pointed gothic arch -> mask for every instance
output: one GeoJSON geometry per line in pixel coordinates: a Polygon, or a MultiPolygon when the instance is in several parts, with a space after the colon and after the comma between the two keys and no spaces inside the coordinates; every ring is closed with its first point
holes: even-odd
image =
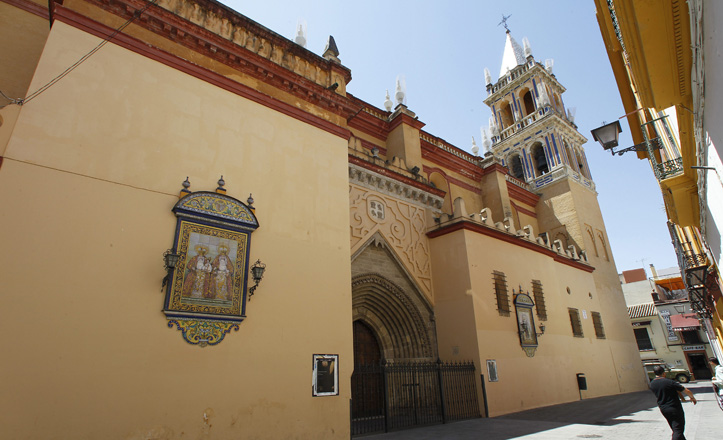
{"type": "Polygon", "coordinates": [[[383,358],[387,360],[435,359],[437,355],[436,337],[432,306],[411,277],[407,273],[382,235],[376,234],[354,255],[352,263],[352,321],[359,321],[370,328],[378,339],[383,358]]]}
{"type": "Polygon", "coordinates": [[[586,226],[586,231],[591,241],[594,252],[596,257],[599,257],[599,252],[597,246],[595,237],[592,229],[590,226],[586,226]]]}
{"type": "Polygon", "coordinates": [[[599,230],[597,230],[597,235],[599,242],[600,242],[603,255],[606,261],[610,261],[609,255],[605,239],[602,232],[599,230]]]}
{"type": "Polygon", "coordinates": [[[445,191],[444,199],[441,210],[447,214],[452,214],[452,204],[450,190],[450,186],[446,176],[440,171],[442,170],[437,171],[435,170],[429,174],[428,180],[438,189],[445,191]]]}
{"type": "Polygon", "coordinates": [[[429,331],[431,322],[428,318],[432,315],[423,313],[416,306],[413,301],[401,288],[382,276],[374,274],[356,276],[352,281],[352,298],[353,320],[362,322],[371,329],[378,337],[382,354],[385,359],[434,359],[436,349],[429,331]]]}

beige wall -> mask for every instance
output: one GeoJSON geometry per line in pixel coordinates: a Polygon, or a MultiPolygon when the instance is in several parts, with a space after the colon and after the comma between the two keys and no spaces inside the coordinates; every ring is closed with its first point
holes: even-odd
{"type": "MultiPolygon", "coordinates": [[[[10,98],[21,99],[27,97],[29,85],[49,31],[48,20],[0,1],[0,42],[12,42],[12,44],[0,44],[0,79],[0,90],[10,98]]],[[[0,156],[3,156],[19,111],[19,105],[9,105],[0,109],[0,156]]],[[[7,99],[0,97],[0,108],[9,103],[7,99]]]]}
{"type": "MultiPolygon", "coordinates": [[[[487,376],[486,359],[496,359],[500,382],[486,383],[489,410],[491,416],[552,404],[572,401],[580,398],[576,380],[576,373],[585,373],[589,390],[581,392],[583,398],[619,393],[620,381],[637,381],[639,390],[645,385],[639,368],[635,371],[620,368],[610,351],[619,349],[620,344],[615,338],[597,339],[595,333],[590,312],[600,312],[606,333],[615,334],[608,309],[600,300],[593,274],[555,261],[551,257],[471,231],[458,231],[432,239],[433,268],[440,350],[440,356],[453,358],[456,351],[460,360],[479,354],[474,360],[482,369],[481,373],[487,376]],[[500,316],[497,310],[492,274],[494,270],[505,272],[511,306],[513,299],[512,289],[532,293],[531,280],[536,279],[542,283],[548,317],[545,334],[539,337],[539,346],[534,357],[527,357],[520,346],[514,309],[509,317],[500,316]],[[580,310],[584,337],[573,337],[568,314],[568,306],[580,310]],[[474,332],[467,326],[474,323],[474,332]],[[619,381],[615,374],[623,376],[619,381]]],[[[535,315],[536,324],[541,323],[535,315]]]]}
{"type": "MultiPolygon", "coordinates": [[[[0,341],[4,381],[0,394],[0,438],[31,438],[124,439],[157,438],[347,438],[352,353],[346,141],[110,44],[22,110],[0,172],[0,240],[6,250],[0,257],[0,276],[5,296],[0,332],[17,335],[0,341]],[[185,343],[179,331],[167,328],[159,289],[163,272],[161,254],[172,245],[176,217],[170,212],[185,176],[189,176],[193,190],[213,190],[222,174],[230,195],[245,200],[252,191],[261,227],[253,234],[250,260],[259,258],[267,264],[266,274],[247,310],[247,319],[218,346],[201,348],[185,343]],[[340,354],[340,396],[311,397],[312,354],[340,354]]],[[[43,84],[98,43],[97,39],[56,21],[31,88],[43,84]]]]}

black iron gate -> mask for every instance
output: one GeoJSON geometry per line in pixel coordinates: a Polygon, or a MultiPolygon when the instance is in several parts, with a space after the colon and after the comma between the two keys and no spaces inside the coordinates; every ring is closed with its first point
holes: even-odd
{"type": "Polygon", "coordinates": [[[439,362],[412,362],[408,363],[386,362],[365,365],[361,364],[356,365],[352,377],[351,430],[352,435],[358,435],[428,425],[445,423],[451,421],[480,417],[475,378],[475,368],[473,362],[459,363],[445,363],[439,362]]]}

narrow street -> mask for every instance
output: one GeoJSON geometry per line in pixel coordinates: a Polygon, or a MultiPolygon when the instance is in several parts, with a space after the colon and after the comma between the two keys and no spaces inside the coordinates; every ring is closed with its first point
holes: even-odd
{"type": "MultiPolygon", "coordinates": [[[[670,438],[671,431],[656,405],[655,398],[651,392],[644,391],[634,393],[590,399],[526,411],[493,418],[484,418],[365,437],[365,440],[483,439],[488,440],[526,439],[533,440],[573,440],[589,438],[623,440],[638,440],[643,438],[653,440],[670,438]]],[[[683,403],[686,414],[686,440],[715,440],[722,438],[720,430],[723,425],[723,413],[715,401],[710,381],[700,381],[685,385],[695,394],[698,404],[683,403]]]]}

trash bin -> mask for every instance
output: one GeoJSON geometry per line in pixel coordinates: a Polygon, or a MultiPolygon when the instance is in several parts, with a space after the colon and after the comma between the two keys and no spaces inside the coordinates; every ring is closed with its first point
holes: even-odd
{"type": "Polygon", "coordinates": [[[586,378],[584,373],[579,373],[575,376],[577,376],[577,381],[579,389],[580,390],[587,390],[587,385],[586,378]]]}

